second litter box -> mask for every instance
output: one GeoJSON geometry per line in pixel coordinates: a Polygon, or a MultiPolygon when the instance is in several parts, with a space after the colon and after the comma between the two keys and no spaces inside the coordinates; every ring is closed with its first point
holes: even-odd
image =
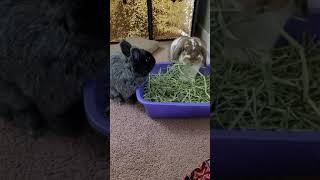
{"type": "Polygon", "coordinates": [[[106,110],[109,106],[109,102],[107,99],[107,95],[109,94],[108,89],[105,85],[107,82],[107,76],[103,75],[97,77],[96,79],[87,81],[84,85],[83,88],[83,94],[85,111],[88,119],[89,124],[93,127],[96,131],[105,136],[109,135],[110,131],[109,127],[110,123],[106,110]]]}
{"type": "MultiPolygon", "coordinates": [[[[137,88],[136,93],[137,99],[144,107],[147,114],[152,118],[185,118],[204,117],[208,117],[209,119],[210,109],[210,103],[190,103],[168,102],[154,102],[148,101],[144,99],[144,86],[140,86],[142,87],[137,88]]],[[[161,72],[165,73],[167,69],[167,67],[171,65],[171,63],[169,62],[163,62],[165,63],[160,63],[155,65],[151,72],[152,75],[158,73],[161,69],[161,72]]],[[[207,75],[210,73],[210,67],[201,67],[200,71],[202,74],[207,75]]]]}
{"type": "MultiPolygon", "coordinates": [[[[320,132],[316,131],[300,131],[280,130],[276,131],[264,130],[251,130],[247,129],[241,130],[211,129],[211,156],[214,163],[215,175],[216,179],[236,179],[249,176],[257,177],[292,176],[290,177],[303,176],[319,176],[320,153],[320,132]]],[[[310,9],[310,13],[305,22],[293,19],[288,22],[285,28],[288,33],[301,42],[302,38],[302,32],[314,34],[320,37],[320,26],[319,22],[320,14],[320,5],[318,1],[310,1],[314,5],[318,4],[318,9],[310,9]]],[[[287,42],[281,37],[279,41],[279,47],[287,42]]],[[[309,6],[313,8],[314,6],[309,6]]]]}

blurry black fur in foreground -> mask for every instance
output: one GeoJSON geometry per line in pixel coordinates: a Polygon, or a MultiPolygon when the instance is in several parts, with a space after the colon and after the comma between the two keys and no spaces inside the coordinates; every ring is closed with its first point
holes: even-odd
{"type": "Polygon", "coordinates": [[[36,133],[42,130],[46,131],[50,130],[59,134],[72,134],[80,132],[81,121],[85,120],[82,100],[81,87],[84,82],[96,77],[100,74],[104,75],[107,68],[107,40],[108,36],[107,29],[107,1],[73,0],[1,0],[0,5],[0,116],[12,120],[14,124],[29,132],[36,133]]]}

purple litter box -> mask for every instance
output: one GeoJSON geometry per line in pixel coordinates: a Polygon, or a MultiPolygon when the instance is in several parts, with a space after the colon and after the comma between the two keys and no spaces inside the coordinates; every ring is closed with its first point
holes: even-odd
{"type": "MultiPolygon", "coordinates": [[[[223,179],[239,179],[239,177],[252,176],[301,176],[313,176],[320,175],[320,132],[294,132],[282,131],[236,130],[229,131],[227,130],[217,130],[213,129],[211,132],[211,154],[213,169],[213,177],[218,180],[223,179]]],[[[288,22],[286,29],[297,39],[301,40],[301,32],[305,31],[320,35],[320,15],[319,10],[315,11],[313,8],[307,22],[303,22],[294,20],[288,22]]]]}
{"type": "MultiPolygon", "coordinates": [[[[144,86],[140,86],[142,87],[137,88],[136,93],[137,98],[140,103],[144,106],[147,113],[151,118],[181,118],[204,117],[209,117],[210,111],[210,104],[208,103],[176,103],[172,102],[164,103],[153,102],[144,100],[143,96],[144,92],[144,86]]],[[[161,72],[166,72],[167,68],[172,63],[166,62],[164,63],[160,63],[155,65],[151,72],[151,74],[157,74],[161,69],[161,72]]],[[[204,74],[209,74],[210,72],[210,67],[202,67],[199,71],[204,74]]]]}
{"type": "Polygon", "coordinates": [[[104,136],[107,136],[109,133],[109,121],[107,120],[106,111],[107,103],[109,102],[107,99],[107,88],[105,87],[106,79],[105,74],[102,75],[105,75],[94,80],[91,80],[87,82],[83,85],[83,93],[85,110],[87,115],[88,120],[91,126],[104,136]]]}

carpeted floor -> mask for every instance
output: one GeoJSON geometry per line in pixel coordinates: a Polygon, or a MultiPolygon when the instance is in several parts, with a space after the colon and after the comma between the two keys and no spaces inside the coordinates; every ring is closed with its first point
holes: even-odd
{"type": "Polygon", "coordinates": [[[0,121],[0,180],[104,180],[109,179],[109,150],[108,139],[104,138],[97,134],[88,126],[83,136],[76,138],[60,137],[48,134],[35,140],[27,136],[9,123],[1,118],[0,121]]]}
{"type": "MultiPolygon", "coordinates": [[[[142,106],[138,104],[133,105],[127,104],[123,105],[119,105],[111,101],[110,117],[111,121],[110,152],[111,155],[110,160],[110,175],[111,179],[122,180],[181,180],[185,175],[189,173],[197,167],[204,161],[208,159],[210,155],[210,132],[209,119],[171,120],[166,119],[158,120],[150,119],[145,113],[142,106]]],[[[167,61],[169,42],[160,42],[160,48],[154,54],[157,60],[162,61],[167,61]]]]}

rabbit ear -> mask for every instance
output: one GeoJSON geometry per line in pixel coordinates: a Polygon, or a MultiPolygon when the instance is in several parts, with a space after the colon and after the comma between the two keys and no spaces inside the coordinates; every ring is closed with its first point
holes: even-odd
{"type": "Polygon", "coordinates": [[[140,57],[141,54],[139,49],[135,48],[132,48],[131,51],[131,58],[133,62],[135,62],[139,61],[140,57]]]}
{"type": "Polygon", "coordinates": [[[205,64],[206,66],[207,62],[207,51],[205,47],[201,46],[201,52],[203,56],[203,64],[205,64]]]}
{"type": "Polygon", "coordinates": [[[197,41],[201,49],[200,50],[203,57],[203,64],[206,64],[207,52],[206,48],[204,47],[204,43],[203,42],[200,38],[194,37],[193,37],[195,41],[197,41]]]}
{"type": "Polygon", "coordinates": [[[201,52],[203,56],[203,64],[205,64],[206,66],[207,62],[206,60],[207,58],[207,53],[208,53],[206,48],[200,39],[199,40],[201,43],[200,48],[201,46],[201,52]]]}
{"type": "Polygon", "coordinates": [[[171,45],[169,57],[170,60],[178,60],[179,57],[181,53],[184,49],[184,47],[183,47],[185,42],[186,42],[187,39],[188,41],[188,37],[184,36],[180,37],[179,38],[174,40],[171,45]]]}
{"type": "Polygon", "coordinates": [[[130,55],[130,51],[132,47],[130,43],[125,40],[122,40],[120,43],[120,47],[123,54],[127,57],[131,56],[130,55]]]}

